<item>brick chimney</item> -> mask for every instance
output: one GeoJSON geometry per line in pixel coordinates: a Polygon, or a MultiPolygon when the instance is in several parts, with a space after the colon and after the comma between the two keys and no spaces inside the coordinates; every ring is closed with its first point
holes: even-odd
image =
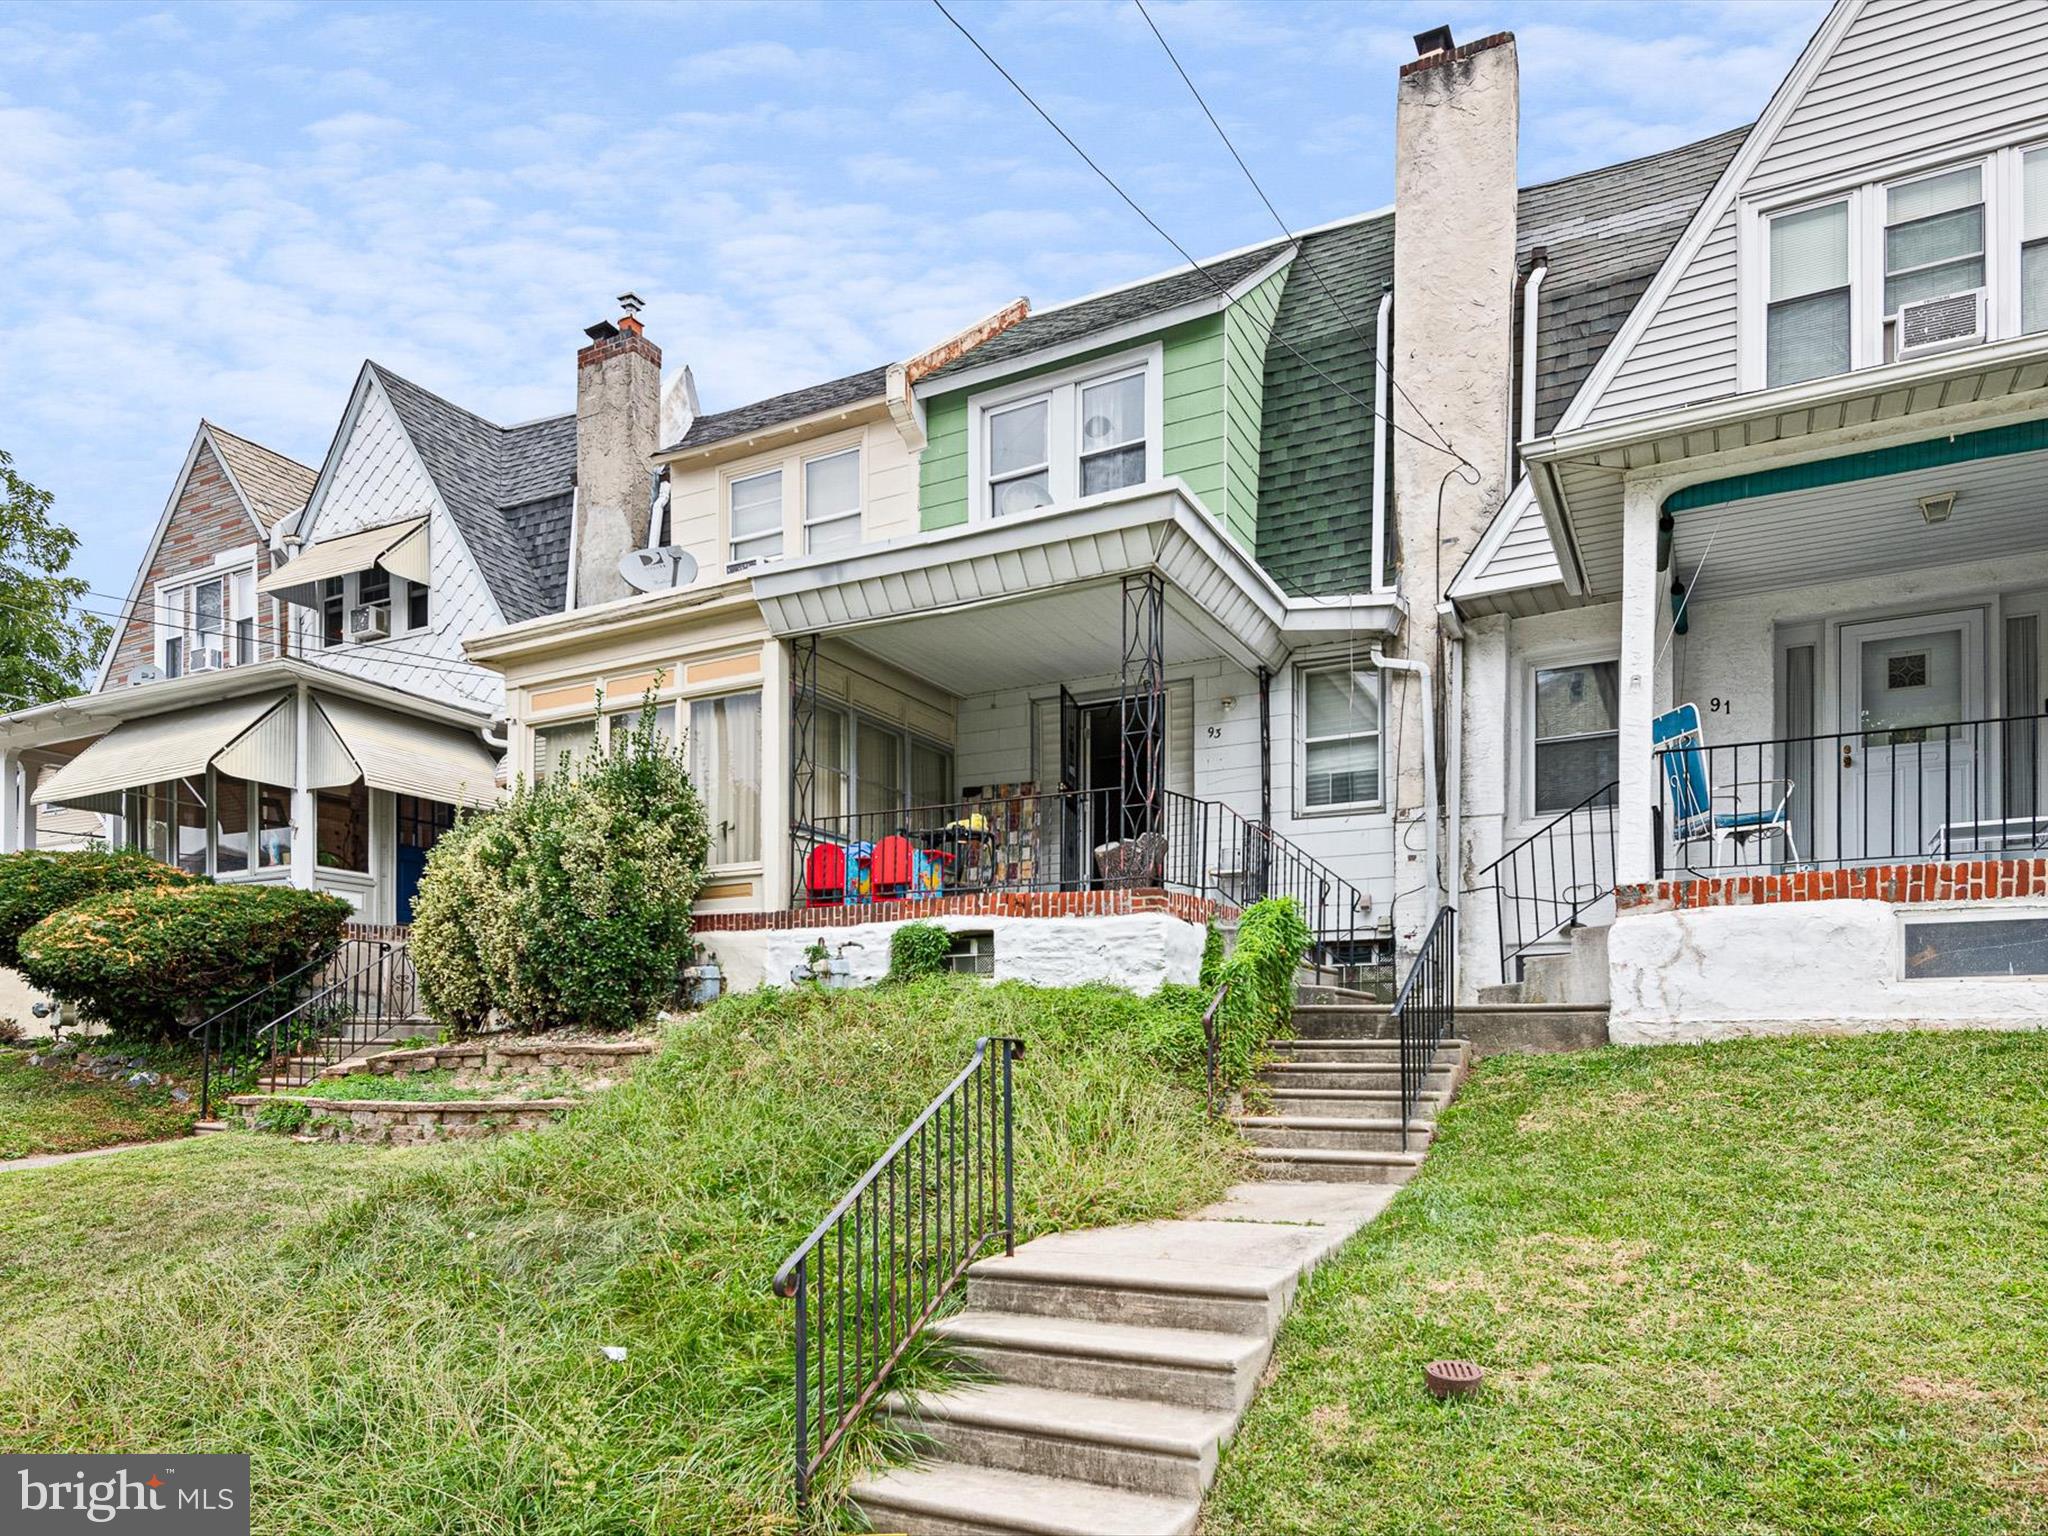
{"type": "Polygon", "coordinates": [[[620,557],[646,543],[650,498],[651,455],[659,448],[662,353],[646,336],[636,313],[642,301],[629,293],[621,296],[622,318],[588,327],[589,343],[577,353],[577,471],[573,583],[574,607],[585,607],[631,595],[633,590],[619,573],[620,557]]]}
{"type": "MultiPolygon", "coordinates": [[[[1396,109],[1394,279],[1391,413],[1399,431],[1392,446],[1392,486],[1400,591],[1408,606],[1399,652],[1429,667],[1440,729],[1445,722],[1447,651],[1437,610],[1446,588],[1508,494],[1517,200],[1518,66],[1515,39],[1506,32],[1457,46],[1446,26],[1416,36],[1417,57],[1400,68],[1396,109]],[[1428,445],[1446,440],[1472,468],[1428,445]]],[[[1443,768],[1443,743],[1424,739],[1420,678],[1390,674],[1386,693],[1400,748],[1394,769],[1400,821],[1419,816],[1426,800],[1423,752],[1435,751],[1443,768]]],[[[1395,916],[1396,944],[1406,951],[1409,930],[1434,916],[1427,894],[1401,904],[1395,916]]],[[[1419,867],[1397,871],[1397,885],[1414,887],[1423,874],[1419,867]]],[[[1452,890],[1459,885],[1455,850],[1443,869],[1452,890]]]]}

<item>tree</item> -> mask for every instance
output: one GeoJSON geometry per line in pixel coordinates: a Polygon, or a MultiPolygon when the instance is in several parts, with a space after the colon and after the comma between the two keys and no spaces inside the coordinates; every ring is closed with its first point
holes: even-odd
{"type": "Polygon", "coordinates": [[[9,711],[74,695],[82,690],[108,643],[112,626],[84,608],[89,586],[84,579],[65,575],[78,543],[77,533],[49,519],[53,495],[29,483],[13,469],[11,456],[0,450],[0,711],[9,711]]]}

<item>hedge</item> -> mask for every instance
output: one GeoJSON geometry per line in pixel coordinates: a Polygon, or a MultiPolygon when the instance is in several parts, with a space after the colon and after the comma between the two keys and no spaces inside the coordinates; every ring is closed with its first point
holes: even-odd
{"type": "Polygon", "coordinates": [[[0,966],[20,967],[19,941],[24,933],[44,918],[89,897],[122,890],[153,889],[204,883],[202,879],[138,852],[32,850],[0,856],[0,966]]]}
{"type": "Polygon", "coordinates": [[[890,964],[886,979],[891,983],[903,984],[947,973],[952,940],[949,930],[941,924],[929,922],[907,922],[895,929],[890,939],[890,964]]]}
{"type": "Polygon", "coordinates": [[[169,1040],[219,1010],[300,967],[333,955],[353,910],[348,902],[328,895],[282,887],[193,883],[106,893],[74,904],[39,921],[18,942],[20,969],[30,982],[77,1006],[82,1013],[131,1038],[169,1040]]]}

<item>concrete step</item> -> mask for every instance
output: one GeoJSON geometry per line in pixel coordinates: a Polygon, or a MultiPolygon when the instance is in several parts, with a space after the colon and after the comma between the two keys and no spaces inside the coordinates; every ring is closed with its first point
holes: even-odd
{"type": "Polygon", "coordinates": [[[207,1135],[223,1133],[232,1129],[227,1122],[219,1120],[201,1120],[194,1122],[192,1129],[195,1135],[207,1135]]]}
{"type": "Polygon", "coordinates": [[[1240,1410],[1249,1400],[1270,1347],[1264,1338],[1207,1331],[1134,1326],[1078,1319],[1058,1319],[1026,1314],[966,1311],[932,1324],[931,1331],[991,1376],[1002,1381],[1057,1390],[1146,1399],[1205,1409],[1240,1410]]]}
{"type": "MultiPolygon", "coordinates": [[[[1398,1117],[1322,1117],[1246,1115],[1234,1119],[1241,1134],[1254,1146],[1369,1151],[1403,1151],[1402,1124],[1398,1117]]],[[[1434,1132],[1434,1122],[1415,1117],[1408,1122],[1407,1150],[1426,1148],[1434,1132]]]]}
{"type": "MultiPolygon", "coordinates": [[[[1398,1093],[1401,1082],[1398,1062],[1370,1063],[1314,1061],[1307,1062],[1273,1061],[1260,1069],[1259,1079],[1275,1088],[1297,1088],[1383,1090],[1398,1093]]],[[[1453,1066],[1440,1062],[1420,1079],[1419,1088],[1426,1092],[1445,1093],[1456,1085],[1457,1073],[1453,1066]]]]}
{"type": "MultiPolygon", "coordinates": [[[[1455,1017],[1456,1034],[1469,1043],[1475,1056],[1594,1048],[1607,1043],[1608,1010],[1604,1007],[1514,1003],[1459,1004],[1455,1017]]],[[[1292,1013],[1293,1036],[1303,1040],[1395,1038],[1389,1006],[1349,1002],[1297,1004],[1292,1013]]]]}
{"type": "Polygon", "coordinates": [[[1089,1483],[1147,1495],[1198,1499],[1211,1481],[1222,1443],[1235,1426],[1235,1413],[1120,1397],[1110,1397],[1006,1383],[963,1387],[913,1398],[892,1392],[883,1399],[883,1410],[899,1427],[927,1438],[939,1457],[968,1465],[1089,1483]]]}
{"type": "MultiPolygon", "coordinates": [[[[1400,1097],[1398,1088],[1378,1089],[1332,1089],[1272,1087],[1262,1096],[1277,1116],[1288,1118],[1397,1118],[1399,1113],[1400,1097]]],[[[1438,1092],[1425,1092],[1411,1108],[1411,1119],[1431,1120],[1448,1101],[1449,1095],[1438,1092]]]]}
{"type": "Polygon", "coordinates": [[[1254,1146],[1250,1151],[1263,1177],[1287,1180],[1405,1184],[1420,1167],[1426,1149],[1374,1151],[1254,1146]]]}
{"type": "MultiPolygon", "coordinates": [[[[1281,1038],[1269,1041],[1269,1048],[1280,1059],[1298,1062],[1321,1061],[1398,1066],[1400,1043],[1397,1038],[1353,1037],[1312,1039],[1281,1038]]],[[[1469,1049],[1469,1043],[1459,1039],[1447,1039],[1439,1045],[1442,1052],[1462,1052],[1469,1049]]]]}
{"type": "Polygon", "coordinates": [[[915,1536],[1125,1536],[1187,1536],[1194,1531],[1200,1508],[1198,1499],[1149,1496],[1075,1481],[945,1462],[930,1462],[894,1470],[853,1485],[850,1496],[873,1530],[915,1536]]]}

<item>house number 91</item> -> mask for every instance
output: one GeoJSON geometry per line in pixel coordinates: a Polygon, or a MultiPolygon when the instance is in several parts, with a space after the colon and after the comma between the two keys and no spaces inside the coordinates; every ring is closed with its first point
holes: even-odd
{"type": "Polygon", "coordinates": [[[1707,702],[1708,711],[1713,714],[1726,713],[1733,713],[1733,699],[1718,697],[1710,697],[1707,702]]]}

